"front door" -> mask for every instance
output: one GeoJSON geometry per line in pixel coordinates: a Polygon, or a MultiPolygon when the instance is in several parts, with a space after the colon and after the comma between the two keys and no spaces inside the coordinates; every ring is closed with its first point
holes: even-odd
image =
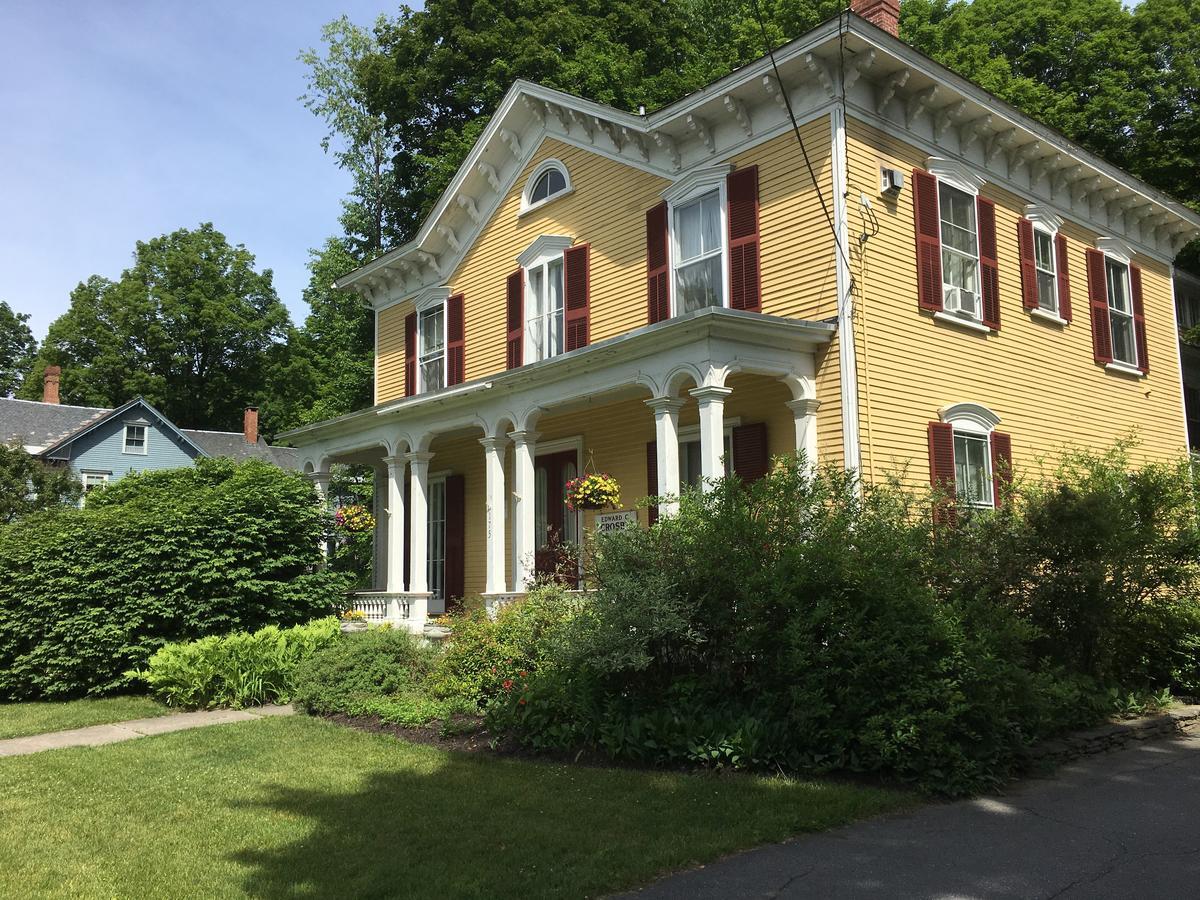
{"type": "Polygon", "coordinates": [[[535,571],[540,576],[554,577],[573,587],[577,585],[578,575],[577,549],[579,542],[579,513],[568,509],[565,502],[565,484],[578,475],[578,463],[576,450],[536,456],[535,461],[535,571]]]}

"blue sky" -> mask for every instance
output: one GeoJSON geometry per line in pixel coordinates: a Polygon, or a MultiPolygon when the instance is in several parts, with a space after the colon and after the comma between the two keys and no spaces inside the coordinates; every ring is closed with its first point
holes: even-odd
{"type": "Polygon", "coordinates": [[[208,221],[256,255],[258,267],[274,270],[276,289],[298,323],[308,311],[302,301],[308,250],[339,231],[337,219],[349,181],[319,146],[325,128],[297,99],[304,90],[305,69],[295,58],[302,48],[319,45],[321,25],[343,13],[359,24],[370,24],[380,12],[394,13],[399,3],[380,0],[338,0],[334,3],[236,0],[184,3],[177,0],[5,0],[0,15],[0,299],[32,316],[30,324],[40,341],[51,321],[67,309],[71,288],[94,273],[114,278],[129,264],[135,241],[208,221]]]}

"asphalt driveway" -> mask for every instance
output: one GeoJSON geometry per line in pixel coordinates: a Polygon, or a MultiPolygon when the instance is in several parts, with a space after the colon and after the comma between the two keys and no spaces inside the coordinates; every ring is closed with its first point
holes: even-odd
{"type": "Polygon", "coordinates": [[[1060,898],[1165,898],[1200,897],[1200,739],[1200,735],[1144,743],[1062,768],[1053,777],[1023,781],[1001,796],[938,805],[736,855],[702,868],[666,878],[629,897],[692,900],[740,898],[1060,898]]]}

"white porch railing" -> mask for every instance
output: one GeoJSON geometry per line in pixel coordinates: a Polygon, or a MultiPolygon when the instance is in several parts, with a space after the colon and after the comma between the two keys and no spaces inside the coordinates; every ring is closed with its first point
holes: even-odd
{"type": "Polygon", "coordinates": [[[351,607],[363,612],[368,622],[375,625],[387,623],[397,627],[402,627],[415,633],[423,633],[428,620],[428,601],[432,594],[411,592],[395,593],[380,591],[356,591],[351,594],[351,607]]]}

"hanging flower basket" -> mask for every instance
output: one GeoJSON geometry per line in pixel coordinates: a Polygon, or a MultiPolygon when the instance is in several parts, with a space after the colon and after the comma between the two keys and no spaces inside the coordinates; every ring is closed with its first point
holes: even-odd
{"type": "Polygon", "coordinates": [[[620,488],[616,480],[606,473],[589,473],[568,481],[565,487],[565,503],[570,510],[595,510],[607,508],[617,508],[620,504],[620,488]]]}
{"type": "Polygon", "coordinates": [[[371,531],[375,526],[375,518],[365,506],[354,504],[341,507],[335,512],[335,524],[347,532],[356,533],[371,531]]]}

